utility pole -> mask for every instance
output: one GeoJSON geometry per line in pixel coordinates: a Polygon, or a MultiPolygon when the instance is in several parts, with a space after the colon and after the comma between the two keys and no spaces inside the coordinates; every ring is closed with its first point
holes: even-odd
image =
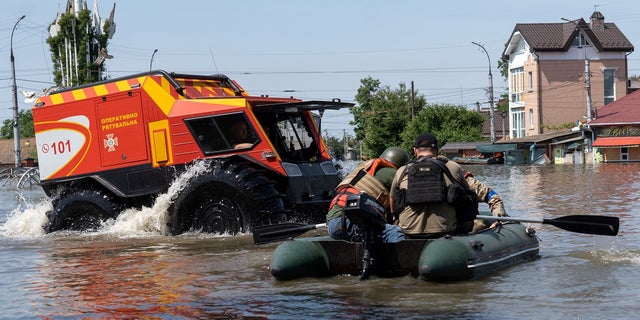
{"type": "Polygon", "coordinates": [[[345,156],[343,156],[345,160],[347,159],[348,151],[348,142],[346,133],[346,129],[343,129],[343,149],[344,147],[343,154],[345,156]]]}
{"type": "MultiPolygon", "coordinates": [[[[586,54],[586,48],[584,52],[585,56],[584,60],[585,68],[585,76],[586,102],[587,122],[592,122],[592,105],[590,87],[590,62],[586,54]]],[[[560,18],[563,20],[572,23],[575,27],[576,30],[580,30],[582,27],[575,21],[570,20],[565,18],[560,18]]],[[[597,5],[594,5],[594,8],[597,8],[597,5]]]]}
{"type": "Polygon", "coordinates": [[[484,46],[475,42],[471,42],[475,45],[480,47],[485,53],[487,57],[489,64],[489,71],[488,75],[489,77],[490,109],[490,120],[491,142],[495,144],[496,138],[495,130],[494,109],[494,99],[493,84],[493,80],[491,68],[491,63],[489,55],[487,51],[484,46]]]}
{"type": "Polygon", "coordinates": [[[584,62],[585,64],[585,81],[587,105],[587,121],[589,124],[592,120],[592,105],[590,87],[590,60],[585,58],[584,62]]]}
{"type": "Polygon", "coordinates": [[[12,92],[13,104],[14,138],[15,160],[15,167],[21,167],[21,150],[20,141],[19,120],[19,116],[17,100],[17,89],[15,71],[15,67],[13,49],[12,42],[13,44],[13,35],[16,28],[18,24],[21,20],[25,18],[25,14],[17,20],[12,30],[10,40],[10,57],[12,77],[12,92]]]}
{"type": "Polygon", "coordinates": [[[415,116],[415,101],[414,97],[415,97],[414,85],[414,81],[412,79],[411,84],[411,119],[413,120],[415,116]]]}

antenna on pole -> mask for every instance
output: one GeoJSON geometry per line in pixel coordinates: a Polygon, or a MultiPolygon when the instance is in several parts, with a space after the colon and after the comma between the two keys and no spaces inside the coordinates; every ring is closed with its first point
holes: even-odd
{"type": "Polygon", "coordinates": [[[210,49],[210,54],[216,71],[216,73],[220,73],[219,72],[216,62],[212,49],[210,49]]]}

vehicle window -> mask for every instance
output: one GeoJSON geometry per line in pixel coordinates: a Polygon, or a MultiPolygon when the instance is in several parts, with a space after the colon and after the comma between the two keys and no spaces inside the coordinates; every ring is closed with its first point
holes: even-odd
{"type": "Polygon", "coordinates": [[[204,154],[208,155],[214,153],[227,152],[231,150],[244,149],[250,148],[259,142],[259,138],[251,124],[243,113],[230,114],[186,120],[187,125],[204,154]]]}
{"type": "Polygon", "coordinates": [[[300,113],[286,113],[281,114],[271,113],[259,113],[257,116],[274,146],[283,160],[295,162],[314,161],[317,159],[319,151],[308,124],[300,113]]]}

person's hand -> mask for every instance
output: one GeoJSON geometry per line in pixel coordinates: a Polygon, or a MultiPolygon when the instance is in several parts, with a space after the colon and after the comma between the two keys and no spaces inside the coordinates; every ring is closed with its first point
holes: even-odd
{"type": "Polygon", "coordinates": [[[501,223],[501,221],[495,221],[488,227],[491,229],[498,227],[501,223]]]}
{"type": "Polygon", "coordinates": [[[252,143],[240,143],[235,145],[234,144],[234,149],[241,149],[248,148],[252,146],[252,143]]]}

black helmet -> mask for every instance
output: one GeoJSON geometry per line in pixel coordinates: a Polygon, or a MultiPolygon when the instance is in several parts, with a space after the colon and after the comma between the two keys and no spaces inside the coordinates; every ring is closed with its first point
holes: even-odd
{"type": "Polygon", "coordinates": [[[399,147],[388,147],[380,156],[380,157],[392,163],[398,168],[404,165],[409,162],[410,158],[408,153],[403,149],[399,147]]]}

